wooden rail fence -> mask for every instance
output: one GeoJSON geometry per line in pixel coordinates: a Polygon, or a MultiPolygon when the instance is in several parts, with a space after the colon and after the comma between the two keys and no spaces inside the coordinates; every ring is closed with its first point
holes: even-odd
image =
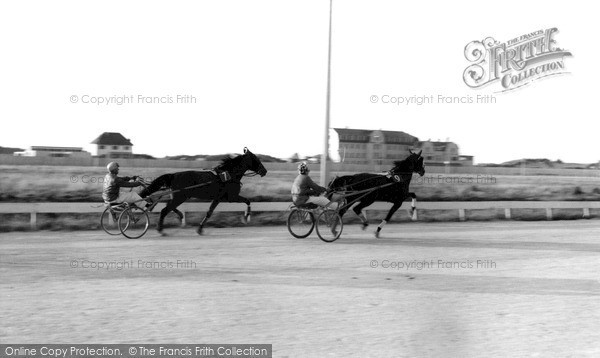
{"type": "MultiPolygon", "coordinates": [[[[422,210],[444,210],[457,211],[459,220],[463,221],[467,220],[466,210],[504,209],[505,219],[511,219],[511,209],[545,209],[547,220],[553,220],[553,209],[582,209],[582,218],[590,218],[590,209],[600,209],[600,202],[596,201],[489,201],[479,202],[469,201],[467,202],[418,202],[417,211],[422,210]]],[[[60,203],[0,203],[0,214],[30,214],[30,225],[32,229],[37,229],[37,213],[101,213],[105,208],[102,203],[60,203]]],[[[253,202],[252,207],[253,212],[286,211],[290,208],[290,202],[253,202]]],[[[203,212],[208,210],[209,203],[184,203],[178,209],[185,213],[192,212],[203,212]]],[[[242,212],[245,208],[245,204],[227,203],[221,203],[216,210],[223,212],[242,212]]],[[[391,203],[375,203],[367,210],[389,210],[391,203]]],[[[153,211],[159,212],[165,205],[161,203],[153,211]]],[[[418,220],[417,215],[413,215],[413,220],[418,220]]],[[[410,207],[408,201],[403,208],[410,207]]]]}

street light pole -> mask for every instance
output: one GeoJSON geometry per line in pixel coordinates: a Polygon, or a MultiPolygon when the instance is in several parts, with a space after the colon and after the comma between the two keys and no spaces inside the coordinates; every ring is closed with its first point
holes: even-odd
{"type": "Polygon", "coordinates": [[[333,0],[330,0],[329,29],[328,54],[327,82],[326,103],[326,110],[324,134],[324,145],[321,158],[320,169],[321,174],[320,177],[320,185],[325,187],[328,183],[329,171],[330,170],[328,161],[329,153],[329,137],[330,115],[330,101],[331,79],[331,53],[332,31],[332,6],[333,0]]]}

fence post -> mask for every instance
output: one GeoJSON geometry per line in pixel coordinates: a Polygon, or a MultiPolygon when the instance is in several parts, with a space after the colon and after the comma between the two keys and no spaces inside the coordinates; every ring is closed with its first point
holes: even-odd
{"type": "Polygon", "coordinates": [[[552,209],[550,208],[546,208],[546,216],[547,220],[552,220],[552,209]]]}
{"type": "Polygon", "coordinates": [[[184,227],[185,227],[187,223],[186,222],[187,213],[186,211],[182,211],[183,216],[181,222],[181,226],[184,227]]]}
{"type": "Polygon", "coordinates": [[[583,216],[584,218],[588,218],[590,217],[590,213],[589,208],[583,208],[583,216]]]}
{"type": "Polygon", "coordinates": [[[505,219],[510,220],[511,218],[511,210],[510,208],[506,208],[504,209],[505,215],[505,219]]]}
{"type": "Polygon", "coordinates": [[[465,209],[459,209],[459,219],[460,221],[464,221],[466,220],[465,215],[465,209]]]}
{"type": "Polygon", "coordinates": [[[30,214],[30,227],[32,230],[36,230],[37,228],[37,212],[33,211],[30,214]]]}

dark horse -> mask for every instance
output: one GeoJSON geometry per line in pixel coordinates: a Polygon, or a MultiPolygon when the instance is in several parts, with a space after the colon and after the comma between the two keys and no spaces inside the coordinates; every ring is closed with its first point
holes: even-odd
{"type": "Polygon", "coordinates": [[[247,207],[244,218],[248,219],[251,211],[250,202],[247,198],[240,196],[241,180],[247,171],[252,171],[262,177],[266,175],[267,171],[262,164],[258,157],[244,147],[244,154],[231,158],[226,158],[212,171],[188,171],[166,174],[155,179],[140,195],[144,197],[164,188],[173,190],[172,196],[165,207],[161,212],[157,230],[162,233],[164,218],[170,211],[174,211],[181,217],[176,208],[188,199],[192,197],[205,200],[211,200],[210,208],[197,229],[198,234],[202,234],[203,226],[211,216],[214,210],[221,201],[246,203],[247,207]]]}
{"type": "MultiPolygon", "coordinates": [[[[410,154],[405,160],[394,162],[394,167],[385,175],[364,173],[334,178],[329,184],[329,191],[354,191],[358,193],[346,195],[348,203],[355,201],[359,203],[352,209],[361,220],[364,230],[368,225],[368,220],[361,210],[376,201],[392,202],[393,204],[386,217],[379,225],[374,236],[379,237],[380,232],[383,227],[400,207],[403,201],[409,197],[412,197],[412,211],[414,212],[416,199],[416,195],[408,190],[414,172],[422,176],[426,173],[421,152],[415,153],[409,150],[410,154]],[[369,189],[376,189],[370,192],[369,189]]],[[[349,207],[341,209],[339,213],[342,217],[349,207]]]]}

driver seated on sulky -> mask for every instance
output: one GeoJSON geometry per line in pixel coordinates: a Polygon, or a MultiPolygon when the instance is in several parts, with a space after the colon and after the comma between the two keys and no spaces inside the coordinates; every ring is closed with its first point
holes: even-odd
{"type": "Polygon", "coordinates": [[[293,203],[297,206],[299,206],[310,203],[315,204],[321,207],[328,207],[334,210],[337,206],[337,203],[331,201],[323,195],[327,190],[325,188],[318,185],[308,175],[310,171],[306,162],[299,163],[298,170],[299,174],[294,180],[291,191],[293,203]]]}
{"type": "Polygon", "coordinates": [[[110,162],[107,166],[108,174],[104,177],[102,197],[106,203],[115,204],[125,203],[132,204],[137,204],[141,207],[145,203],[145,208],[149,208],[151,204],[140,197],[138,193],[134,191],[120,191],[120,188],[127,187],[131,188],[143,185],[137,181],[138,177],[137,176],[129,177],[122,177],[118,176],[119,170],[119,164],[115,162],[110,162]],[[131,180],[135,180],[132,183],[131,180]]]}

